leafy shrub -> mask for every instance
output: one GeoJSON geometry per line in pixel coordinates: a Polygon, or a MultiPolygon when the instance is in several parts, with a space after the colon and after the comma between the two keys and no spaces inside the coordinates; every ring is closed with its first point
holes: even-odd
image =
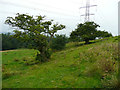
{"type": "Polygon", "coordinates": [[[57,36],[53,38],[52,41],[51,45],[50,45],[53,50],[60,50],[64,49],[67,42],[67,37],[64,35],[55,35],[57,36]]]}
{"type": "Polygon", "coordinates": [[[44,53],[40,53],[39,50],[36,54],[36,58],[35,58],[37,61],[44,62],[48,61],[52,53],[50,49],[44,49],[44,53]]]}

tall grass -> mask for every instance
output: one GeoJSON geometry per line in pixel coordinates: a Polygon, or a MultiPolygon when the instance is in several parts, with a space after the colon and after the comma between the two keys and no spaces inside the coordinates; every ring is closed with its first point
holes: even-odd
{"type": "Polygon", "coordinates": [[[84,61],[92,63],[92,66],[90,63],[89,67],[88,65],[85,71],[84,72],[85,75],[92,77],[97,77],[101,80],[103,87],[117,87],[118,82],[117,80],[118,64],[118,44],[116,43],[106,43],[99,45],[100,46],[93,47],[89,49],[87,49],[89,50],[83,53],[85,54],[82,54],[81,61],[83,61],[84,59],[84,61]],[[108,83],[109,82],[111,83],[108,83]]]}

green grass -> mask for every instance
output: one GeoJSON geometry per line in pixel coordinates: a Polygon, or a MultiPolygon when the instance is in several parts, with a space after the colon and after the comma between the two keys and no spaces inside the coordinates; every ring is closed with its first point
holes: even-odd
{"type": "Polygon", "coordinates": [[[51,59],[47,62],[41,64],[31,65],[26,65],[24,61],[22,61],[26,58],[28,60],[34,60],[35,54],[33,54],[37,51],[28,49],[5,52],[2,53],[2,61],[3,71],[2,76],[3,74],[3,79],[2,83],[3,88],[96,88],[113,87],[117,86],[117,79],[116,77],[118,72],[117,51],[118,47],[117,46],[118,41],[116,36],[113,38],[108,38],[100,40],[92,41],[93,43],[86,45],[82,44],[85,42],[80,42],[78,46],[77,47],[75,43],[69,43],[67,44],[65,49],[61,51],[57,51],[52,54],[51,59]]]}

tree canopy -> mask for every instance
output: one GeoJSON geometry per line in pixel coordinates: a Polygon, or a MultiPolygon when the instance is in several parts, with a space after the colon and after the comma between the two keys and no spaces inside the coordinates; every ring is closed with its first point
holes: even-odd
{"type": "Polygon", "coordinates": [[[52,21],[54,20],[48,20],[50,21],[45,20],[45,16],[40,16],[42,15],[34,17],[26,14],[20,14],[18,12],[14,18],[12,17],[7,17],[7,21],[6,19],[5,23],[8,24],[13,27],[17,27],[18,28],[13,31],[14,33],[13,37],[17,38],[25,42],[29,42],[29,44],[31,47],[32,48],[38,50],[37,56],[36,59],[40,61],[45,61],[49,59],[50,57],[49,49],[48,44],[47,36],[44,34],[48,34],[52,37],[58,30],[61,30],[65,28],[65,26],[61,24],[60,25],[58,24],[52,24],[52,21]]]}
{"type": "Polygon", "coordinates": [[[70,39],[73,41],[85,41],[86,44],[90,43],[89,42],[89,40],[94,40],[97,38],[95,37],[101,38],[108,37],[112,36],[112,34],[107,32],[108,31],[101,31],[96,29],[101,26],[99,26],[99,25],[94,22],[84,22],[86,23],[81,24],[83,23],[78,24],[76,29],[74,30],[76,31],[72,31],[72,33],[70,35],[70,39]]]}
{"type": "Polygon", "coordinates": [[[86,44],[88,44],[90,39],[91,40],[92,40],[96,38],[97,27],[101,27],[99,25],[93,22],[85,22],[84,24],[80,23],[82,24],[78,24],[76,29],[74,29],[76,30],[72,32],[70,36],[71,38],[75,38],[76,39],[77,38],[81,40],[85,41],[86,44]]]}

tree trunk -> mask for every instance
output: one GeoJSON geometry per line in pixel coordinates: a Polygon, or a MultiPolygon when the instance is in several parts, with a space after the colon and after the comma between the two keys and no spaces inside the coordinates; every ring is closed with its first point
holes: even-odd
{"type": "Polygon", "coordinates": [[[49,51],[48,47],[42,47],[42,49],[41,50],[37,50],[40,52],[37,52],[36,59],[37,60],[41,62],[45,62],[48,61],[51,55],[50,51],[49,51]]]}
{"type": "Polygon", "coordinates": [[[85,44],[89,44],[89,40],[85,40],[85,44]]]}
{"type": "Polygon", "coordinates": [[[43,62],[47,61],[47,58],[45,53],[43,52],[39,52],[41,53],[37,53],[36,60],[41,61],[39,62],[43,62]]]}
{"type": "Polygon", "coordinates": [[[48,45],[49,49],[52,43],[53,35],[50,36],[50,41],[49,41],[48,45]]]}

